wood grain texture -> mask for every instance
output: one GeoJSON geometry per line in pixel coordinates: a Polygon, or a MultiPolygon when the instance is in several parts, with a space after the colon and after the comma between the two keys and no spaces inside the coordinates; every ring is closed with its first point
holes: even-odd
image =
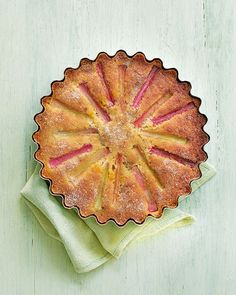
{"type": "Polygon", "coordinates": [[[122,0],[72,1],[0,0],[0,68],[1,112],[0,171],[1,175],[0,222],[0,295],[64,294],[94,294],[108,295],[114,290],[113,294],[145,295],[150,294],[173,295],[183,294],[200,295],[211,294],[228,295],[235,294],[236,286],[236,215],[234,211],[236,204],[235,168],[236,164],[236,92],[235,88],[236,66],[236,2],[232,0],[210,0],[206,1],[172,0],[122,0]],[[32,152],[35,148],[31,140],[31,134],[36,127],[33,122],[33,115],[40,110],[39,98],[50,92],[50,81],[62,78],[64,69],[69,66],[76,67],[82,57],[95,58],[99,51],[105,51],[113,55],[119,48],[126,49],[129,55],[139,51],[145,52],[148,58],[161,57],[165,66],[178,68],[182,80],[192,81],[192,93],[204,99],[200,110],[208,115],[209,121],[205,129],[211,135],[211,141],[206,148],[209,155],[209,161],[216,166],[218,173],[214,179],[181,204],[181,207],[196,216],[197,222],[192,226],[169,231],[157,237],[142,241],[133,247],[117,261],[112,261],[93,272],[81,276],[75,273],[62,245],[45,234],[32,215],[20,200],[20,190],[33,169],[32,152]]]}

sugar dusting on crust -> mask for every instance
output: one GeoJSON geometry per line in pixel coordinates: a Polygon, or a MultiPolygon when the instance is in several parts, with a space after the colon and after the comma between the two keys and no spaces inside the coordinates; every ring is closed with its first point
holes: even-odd
{"type": "Polygon", "coordinates": [[[65,204],[65,205],[70,207],[71,206],[75,206],[77,202],[78,198],[78,196],[74,191],[73,193],[66,195],[65,204]]]}
{"type": "Polygon", "coordinates": [[[107,124],[105,124],[102,130],[102,135],[107,145],[112,147],[113,148],[117,149],[121,148],[121,149],[125,148],[131,139],[132,138],[132,134],[130,128],[126,126],[126,122],[125,122],[121,120],[119,121],[112,121],[107,124]]]}
{"type": "Polygon", "coordinates": [[[70,94],[71,98],[78,100],[76,101],[80,100],[81,97],[79,92],[74,90],[74,92],[73,90],[70,94]]]}
{"type": "Polygon", "coordinates": [[[119,199],[117,201],[117,206],[122,210],[126,209],[125,211],[138,213],[137,212],[141,213],[145,211],[146,211],[146,206],[147,208],[146,202],[144,202],[143,198],[138,198],[135,194],[136,189],[135,184],[131,184],[128,186],[124,186],[120,193],[119,199]],[[132,196],[129,200],[128,196],[132,196]]]}

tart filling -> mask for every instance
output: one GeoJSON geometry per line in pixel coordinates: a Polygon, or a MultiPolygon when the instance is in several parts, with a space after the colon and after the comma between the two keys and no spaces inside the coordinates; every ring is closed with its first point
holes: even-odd
{"type": "Polygon", "coordinates": [[[52,94],[42,99],[43,111],[34,117],[40,129],[34,133],[33,138],[38,145],[38,149],[35,154],[35,158],[43,164],[41,176],[51,181],[51,193],[62,195],[64,205],[69,208],[77,207],[82,217],[94,215],[101,224],[113,219],[118,225],[124,225],[130,218],[138,223],[142,223],[148,215],[160,217],[165,207],[177,207],[179,196],[188,195],[191,191],[190,182],[200,177],[199,164],[206,160],[207,156],[202,147],[210,140],[203,130],[207,118],[199,112],[200,100],[190,94],[190,83],[178,81],[177,71],[173,69],[169,70],[164,69],[160,60],[147,61],[142,53],[138,53],[131,57],[122,51],[118,51],[115,56],[111,57],[104,53],[99,54],[95,61],[83,59],[78,69],[66,69],[64,81],[52,83],[52,94]]]}

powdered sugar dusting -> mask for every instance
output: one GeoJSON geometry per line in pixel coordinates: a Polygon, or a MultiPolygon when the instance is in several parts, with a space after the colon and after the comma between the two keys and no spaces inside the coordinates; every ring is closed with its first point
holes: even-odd
{"type": "Polygon", "coordinates": [[[80,94],[78,90],[75,90],[70,92],[70,96],[72,99],[76,99],[78,101],[80,98],[80,94]]]}

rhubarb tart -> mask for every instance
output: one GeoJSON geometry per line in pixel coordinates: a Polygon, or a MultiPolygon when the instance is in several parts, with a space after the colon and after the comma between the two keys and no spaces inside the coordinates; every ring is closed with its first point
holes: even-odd
{"type": "Polygon", "coordinates": [[[191,83],[179,81],[177,69],[165,69],[160,59],[148,61],[141,52],[129,57],[124,51],[118,51],[114,56],[110,56],[105,53],[100,53],[95,60],[83,59],[77,69],[67,68],[63,80],[53,82],[51,86],[52,90],[51,94],[41,99],[43,110],[34,117],[39,129],[33,134],[33,139],[39,145],[34,157],[42,164],[41,176],[50,181],[50,189],[53,194],[62,196],[63,204],[66,208],[77,208],[81,217],[95,216],[98,222],[103,223],[113,219],[118,225],[123,225],[131,219],[138,223],[142,223],[148,216],[161,217],[164,207],[173,208],[177,206],[179,197],[188,195],[191,191],[191,182],[201,176],[199,164],[208,158],[202,147],[208,142],[209,138],[203,129],[207,118],[199,112],[201,100],[190,94],[191,83]]]}

